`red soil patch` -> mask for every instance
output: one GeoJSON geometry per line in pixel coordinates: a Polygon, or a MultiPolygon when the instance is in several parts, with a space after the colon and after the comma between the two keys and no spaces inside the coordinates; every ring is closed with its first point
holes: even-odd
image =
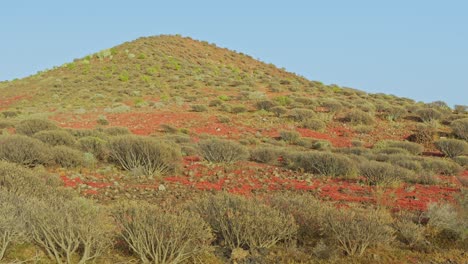
{"type": "Polygon", "coordinates": [[[23,99],[30,98],[30,96],[28,95],[20,95],[16,96],[4,99],[0,99],[0,110],[8,109],[9,106],[14,103],[23,99]]]}
{"type": "Polygon", "coordinates": [[[320,139],[329,141],[333,146],[338,147],[351,147],[352,145],[351,140],[348,138],[342,136],[346,134],[350,134],[350,133],[347,129],[343,128],[334,128],[330,129],[328,133],[323,133],[303,128],[297,128],[297,130],[301,135],[303,137],[307,137],[316,139],[320,139]]]}

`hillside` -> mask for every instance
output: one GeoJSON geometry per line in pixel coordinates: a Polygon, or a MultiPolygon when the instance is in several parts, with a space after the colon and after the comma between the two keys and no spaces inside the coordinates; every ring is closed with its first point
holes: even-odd
{"type": "Polygon", "coordinates": [[[443,102],[424,103],[385,94],[371,94],[355,89],[313,81],[242,54],[204,42],[178,36],[143,37],[22,79],[0,83],[0,209],[1,215],[14,217],[5,219],[0,216],[0,232],[10,224],[20,229],[33,226],[48,226],[63,214],[71,217],[58,224],[57,232],[76,226],[97,226],[94,230],[80,229],[73,231],[90,237],[72,252],[51,253],[36,229],[28,232],[25,246],[5,244],[7,261],[33,259],[72,263],[80,256],[87,261],[97,257],[98,263],[149,262],[155,252],[146,255],[127,244],[123,228],[145,228],[145,226],[124,226],[130,215],[145,224],[157,223],[172,236],[194,236],[193,240],[184,238],[195,251],[185,252],[189,263],[374,263],[402,263],[452,260],[462,264],[466,259],[467,235],[466,228],[468,169],[468,110],[466,106],[449,107],[443,102]],[[220,218],[239,225],[240,241],[230,241],[220,230],[220,218]],[[351,236],[350,241],[365,241],[356,247],[340,243],[341,236],[351,236]],[[85,256],[83,249],[89,241],[97,256],[85,256]],[[102,243],[96,243],[96,237],[105,238],[102,243]],[[119,228],[108,229],[120,222],[119,228]]]}

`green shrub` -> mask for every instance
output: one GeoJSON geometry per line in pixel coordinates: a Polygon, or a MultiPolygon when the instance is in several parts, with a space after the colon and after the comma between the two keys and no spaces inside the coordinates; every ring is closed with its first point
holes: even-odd
{"type": "Polygon", "coordinates": [[[390,226],[392,220],[391,216],[387,212],[380,210],[364,210],[356,208],[352,208],[345,210],[329,210],[325,217],[325,233],[329,236],[331,240],[335,242],[339,248],[343,250],[347,255],[352,256],[356,255],[361,256],[368,247],[373,247],[382,244],[388,244],[394,240],[394,230],[390,226]]]}
{"type": "Polygon", "coordinates": [[[324,140],[318,140],[314,142],[313,141],[311,148],[315,150],[322,150],[320,151],[329,150],[332,148],[332,145],[330,141],[324,140]]]}
{"type": "Polygon", "coordinates": [[[264,110],[268,111],[272,108],[278,105],[277,104],[277,103],[273,101],[267,100],[261,100],[263,101],[258,101],[256,104],[256,108],[259,110],[264,110]]]}
{"type": "Polygon", "coordinates": [[[458,156],[453,159],[457,164],[458,164],[466,169],[467,167],[468,169],[468,156],[458,156]]]}
{"type": "Polygon", "coordinates": [[[411,154],[405,149],[394,147],[386,147],[384,148],[379,148],[373,149],[373,152],[377,154],[395,155],[404,155],[411,154]]]}
{"type": "Polygon", "coordinates": [[[295,108],[290,111],[290,116],[293,120],[298,122],[302,122],[315,116],[315,112],[313,110],[302,108],[295,108]]]}
{"type": "Polygon", "coordinates": [[[182,263],[192,257],[194,257],[207,250],[212,240],[212,234],[210,229],[206,223],[198,216],[184,212],[176,212],[174,213],[166,212],[156,206],[143,203],[130,203],[128,204],[121,204],[114,209],[112,214],[120,230],[120,235],[126,243],[131,251],[137,255],[143,263],[182,263]]]}
{"type": "Polygon", "coordinates": [[[370,114],[365,112],[361,110],[352,110],[346,113],[343,119],[344,122],[346,122],[350,123],[354,125],[370,125],[374,123],[374,118],[370,114]]]}
{"type": "Polygon", "coordinates": [[[451,127],[454,135],[461,139],[467,140],[468,142],[468,118],[464,118],[462,119],[456,120],[451,123],[451,127]]]}
{"type": "Polygon", "coordinates": [[[25,231],[25,224],[21,217],[22,213],[18,205],[22,203],[22,200],[16,195],[8,192],[1,188],[0,189],[0,262],[6,254],[8,248],[14,243],[18,243],[22,242],[25,238],[24,229],[25,231]]]}
{"type": "Polygon", "coordinates": [[[326,152],[311,151],[309,152],[298,152],[290,154],[285,157],[287,166],[292,169],[299,170],[316,174],[324,176],[334,176],[351,177],[356,176],[357,169],[353,161],[344,155],[326,152]]]}
{"type": "Polygon", "coordinates": [[[104,161],[106,161],[109,156],[109,151],[107,147],[107,142],[104,140],[100,138],[91,136],[87,136],[79,139],[78,144],[81,150],[92,154],[98,159],[104,161]]]}
{"type": "Polygon", "coordinates": [[[298,141],[298,140],[301,136],[299,132],[295,131],[280,131],[279,133],[280,137],[282,140],[287,142],[291,144],[292,144],[298,141]]]}
{"type": "Polygon", "coordinates": [[[104,212],[90,201],[83,198],[76,198],[69,200],[64,200],[58,201],[54,199],[40,200],[31,198],[21,206],[27,223],[27,232],[29,237],[39,246],[44,249],[48,256],[57,263],[83,263],[91,261],[97,258],[107,250],[111,246],[112,233],[112,229],[106,219],[104,212]]]}
{"type": "Polygon", "coordinates": [[[8,121],[0,120],[0,129],[10,128],[14,128],[15,126],[13,122],[8,121]]]}
{"type": "Polygon", "coordinates": [[[198,104],[197,105],[193,105],[191,106],[191,110],[195,112],[204,112],[208,111],[208,107],[206,105],[202,105],[198,104]]]}
{"type": "Polygon", "coordinates": [[[393,186],[398,183],[412,176],[412,172],[408,170],[404,169],[400,167],[396,167],[390,164],[381,162],[373,161],[362,163],[359,165],[359,169],[360,175],[366,178],[368,184],[372,185],[387,186],[393,186]]]}
{"type": "Polygon", "coordinates": [[[396,121],[406,114],[406,109],[400,106],[389,106],[383,109],[383,115],[387,120],[392,121],[396,121]]]}
{"type": "Polygon", "coordinates": [[[11,162],[20,164],[26,166],[32,167],[38,165],[45,165],[50,163],[50,149],[47,145],[40,141],[36,139],[21,135],[12,135],[10,136],[6,136],[0,137],[0,160],[5,160],[11,162]]]}
{"type": "Polygon", "coordinates": [[[247,108],[243,105],[233,105],[235,106],[231,106],[230,112],[235,114],[242,113],[247,111],[247,108]]]}
{"type": "Polygon", "coordinates": [[[408,245],[412,249],[425,248],[427,242],[424,235],[424,231],[425,231],[424,227],[419,224],[415,223],[409,219],[400,219],[394,223],[393,227],[396,231],[397,237],[400,241],[408,245]]]}
{"type": "Polygon", "coordinates": [[[436,148],[440,151],[446,156],[452,158],[463,155],[468,154],[468,143],[465,141],[454,139],[442,139],[435,142],[435,144],[436,148]]]}
{"type": "Polygon", "coordinates": [[[227,194],[212,195],[193,204],[193,209],[200,214],[211,227],[217,236],[229,249],[242,248],[252,249],[269,248],[283,241],[288,241],[295,238],[297,231],[297,227],[293,218],[256,200],[227,194]]]}
{"type": "Polygon", "coordinates": [[[42,119],[28,119],[20,122],[15,126],[16,130],[16,133],[24,135],[31,136],[40,131],[47,130],[54,130],[58,129],[57,125],[53,122],[48,120],[42,119]]]}
{"type": "Polygon", "coordinates": [[[423,122],[429,122],[441,119],[443,115],[442,114],[441,112],[435,109],[429,108],[424,108],[416,111],[416,113],[423,122]]]}
{"type": "Polygon", "coordinates": [[[77,143],[76,142],[75,138],[69,133],[63,130],[43,130],[45,131],[40,131],[33,135],[33,137],[49,145],[55,146],[62,145],[69,146],[73,146],[77,143]]]}
{"type": "Polygon", "coordinates": [[[215,107],[219,106],[223,104],[223,101],[219,99],[213,99],[215,100],[211,100],[208,105],[210,107],[215,107]]]}
{"type": "Polygon", "coordinates": [[[85,162],[84,157],[84,153],[78,150],[65,146],[56,146],[51,149],[52,158],[54,163],[62,167],[67,168],[71,168],[76,167],[83,166],[85,162]]]}
{"type": "Polygon", "coordinates": [[[343,105],[338,101],[334,99],[324,99],[319,102],[321,106],[326,108],[328,112],[333,112],[335,113],[340,111],[343,109],[343,105]]]}
{"type": "Polygon", "coordinates": [[[468,238],[468,224],[463,217],[464,213],[466,217],[466,212],[459,213],[456,208],[452,205],[447,203],[443,204],[437,203],[432,203],[428,205],[426,215],[429,219],[428,226],[433,229],[440,235],[447,234],[453,234],[448,239],[453,241],[454,237],[462,240],[468,238]]]}
{"type": "Polygon", "coordinates": [[[277,148],[273,147],[263,146],[254,149],[250,151],[250,158],[251,160],[256,162],[269,164],[273,164],[277,163],[278,159],[281,155],[282,151],[277,148]]]}
{"type": "Polygon", "coordinates": [[[385,140],[377,142],[374,146],[374,148],[378,149],[393,148],[398,148],[403,149],[414,155],[419,155],[423,152],[424,148],[423,146],[416,143],[405,141],[385,140]]]}
{"type": "Polygon", "coordinates": [[[240,144],[235,141],[219,139],[214,138],[205,140],[199,142],[198,146],[201,156],[206,160],[210,162],[219,163],[231,163],[239,161],[248,159],[249,153],[246,147],[240,144]]]}
{"type": "Polygon", "coordinates": [[[110,156],[114,162],[120,165],[123,169],[147,176],[152,176],[175,172],[179,166],[181,161],[181,154],[180,149],[178,146],[159,141],[152,138],[143,137],[131,135],[127,135],[123,136],[118,136],[111,139],[109,145],[110,156]]]}

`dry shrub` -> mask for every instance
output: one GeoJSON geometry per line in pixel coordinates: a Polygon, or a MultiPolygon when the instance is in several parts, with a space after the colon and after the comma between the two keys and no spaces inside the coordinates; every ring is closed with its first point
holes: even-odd
{"type": "Polygon", "coordinates": [[[78,144],[81,150],[92,154],[98,159],[104,161],[106,161],[109,156],[109,151],[107,147],[107,141],[97,137],[88,136],[79,139],[78,144]]]}
{"type": "Polygon", "coordinates": [[[281,106],[274,106],[276,107],[272,107],[269,111],[275,114],[276,117],[280,117],[286,113],[287,113],[287,109],[285,107],[281,106]]]}
{"type": "Polygon", "coordinates": [[[462,156],[463,155],[468,154],[468,144],[466,141],[454,139],[442,139],[435,142],[435,145],[439,151],[440,151],[446,156],[450,158],[454,158],[458,156],[462,156]]]}
{"type": "Polygon", "coordinates": [[[30,136],[31,136],[40,131],[49,130],[54,130],[58,129],[57,125],[53,122],[49,120],[43,119],[28,119],[20,122],[15,126],[16,129],[16,133],[25,135],[30,136]]]}
{"type": "Polygon", "coordinates": [[[298,242],[303,245],[309,245],[314,244],[322,238],[323,238],[323,218],[329,207],[321,201],[311,195],[286,193],[284,194],[276,194],[271,197],[269,201],[271,206],[283,212],[293,216],[298,226],[298,242]]]}
{"type": "Polygon", "coordinates": [[[413,175],[411,171],[398,167],[392,165],[387,163],[374,161],[368,161],[370,162],[361,163],[359,166],[360,175],[366,178],[368,184],[372,185],[387,186],[393,186],[404,180],[409,178],[413,175]]]}
{"type": "Polygon", "coordinates": [[[198,146],[201,156],[206,160],[210,162],[217,163],[231,163],[239,161],[249,159],[249,153],[246,147],[242,145],[235,141],[219,139],[214,138],[205,140],[199,142],[198,146]]]}
{"type": "MultiPolygon", "coordinates": [[[[467,209],[466,208],[466,200],[465,203],[465,208],[463,208],[463,204],[461,204],[462,208],[460,211],[452,205],[447,203],[433,203],[429,204],[425,215],[429,218],[428,227],[434,231],[436,235],[443,236],[447,237],[441,237],[450,240],[465,240],[468,236],[468,223],[466,220],[467,213],[462,209],[467,209]]],[[[466,199],[466,193],[464,198],[466,199]]]]}
{"type": "Polygon", "coordinates": [[[374,146],[374,148],[379,149],[394,148],[398,148],[403,149],[414,155],[419,155],[424,151],[424,147],[421,145],[416,143],[405,141],[385,140],[377,142],[374,146]]]}
{"type": "Polygon", "coordinates": [[[383,115],[387,120],[391,121],[395,121],[399,119],[404,115],[407,113],[406,109],[402,107],[398,106],[388,106],[383,109],[383,115]]]}
{"type": "Polygon", "coordinates": [[[126,135],[131,134],[130,130],[126,127],[107,127],[109,128],[104,128],[102,131],[106,134],[112,136],[126,135]]]}
{"type": "Polygon", "coordinates": [[[425,231],[424,226],[414,222],[406,217],[401,217],[394,222],[393,227],[395,229],[398,240],[404,243],[413,249],[423,249],[427,247],[427,242],[424,235],[425,231]]]}
{"type": "Polygon", "coordinates": [[[357,170],[356,166],[353,161],[344,155],[326,152],[311,151],[309,152],[298,152],[292,153],[286,156],[286,163],[289,168],[297,170],[301,170],[312,173],[324,176],[333,176],[352,177],[356,176],[357,170]]]}
{"type": "Polygon", "coordinates": [[[416,113],[423,122],[429,122],[441,119],[443,115],[441,112],[435,109],[429,108],[424,108],[416,111],[416,113]]]}
{"type": "Polygon", "coordinates": [[[265,146],[260,146],[250,151],[250,158],[251,160],[256,162],[270,164],[274,164],[278,162],[278,158],[280,157],[283,152],[283,151],[275,147],[265,146]]]}
{"type": "Polygon", "coordinates": [[[159,141],[152,138],[129,135],[118,136],[111,139],[109,145],[110,155],[114,162],[120,165],[123,169],[148,176],[152,176],[175,172],[179,166],[181,161],[181,154],[180,149],[178,146],[159,141]]]}
{"type": "Polygon", "coordinates": [[[346,113],[343,119],[344,122],[348,122],[354,125],[370,125],[374,123],[374,117],[368,113],[365,112],[361,110],[356,109],[350,111],[346,113]]]}
{"type": "Polygon", "coordinates": [[[456,120],[451,123],[451,125],[452,131],[454,135],[461,139],[468,140],[468,118],[464,118],[462,119],[456,120]]]}
{"type": "Polygon", "coordinates": [[[294,121],[301,122],[305,121],[305,120],[313,118],[315,116],[315,112],[312,110],[304,108],[295,108],[291,110],[290,115],[290,116],[294,121]]]}
{"type": "Polygon", "coordinates": [[[321,131],[325,129],[326,127],[326,123],[319,119],[315,118],[309,118],[307,119],[302,121],[301,126],[301,127],[309,129],[316,131],[321,131]]]}
{"type": "Polygon", "coordinates": [[[267,100],[260,100],[262,101],[258,101],[255,105],[258,110],[264,110],[269,111],[269,110],[277,105],[277,103],[273,101],[267,100]]]}
{"type": "Polygon", "coordinates": [[[328,211],[324,217],[325,233],[329,236],[330,240],[335,242],[338,247],[344,251],[347,255],[352,256],[356,255],[361,256],[368,247],[372,247],[381,244],[389,244],[394,238],[394,230],[390,226],[392,219],[388,212],[378,209],[371,209],[365,210],[357,208],[348,208],[350,209],[341,210],[337,209],[328,211]]]}
{"type": "Polygon", "coordinates": [[[455,157],[453,160],[458,164],[466,169],[468,168],[468,156],[458,156],[459,157],[455,157]]]}
{"type": "Polygon", "coordinates": [[[53,197],[49,197],[48,199],[42,200],[30,198],[22,206],[22,208],[27,225],[27,233],[34,243],[44,249],[49,257],[57,263],[77,263],[82,264],[97,258],[111,245],[112,234],[113,228],[109,225],[106,217],[101,208],[95,205],[90,201],[83,198],[76,198],[69,200],[64,200],[53,197]]]}
{"type": "Polygon", "coordinates": [[[25,136],[21,135],[12,135],[10,136],[6,136],[0,137],[0,160],[5,160],[11,162],[17,163],[23,165],[32,167],[38,165],[45,165],[50,163],[50,148],[45,144],[39,140],[25,136]]]}
{"type": "Polygon", "coordinates": [[[83,166],[85,162],[84,155],[85,154],[80,151],[66,146],[56,146],[51,149],[52,158],[54,163],[62,167],[68,168],[72,168],[76,167],[83,166]]]}
{"type": "Polygon", "coordinates": [[[8,192],[0,187],[0,262],[6,254],[8,248],[14,243],[18,243],[25,240],[25,236],[24,232],[25,228],[24,221],[21,220],[21,215],[22,213],[18,205],[22,203],[22,199],[16,195],[12,193],[8,192]]]}
{"type": "Polygon", "coordinates": [[[204,112],[208,111],[208,107],[206,105],[196,104],[197,105],[192,105],[191,108],[192,111],[195,112],[204,112]]]}
{"type": "Polygon", "coordinates": [[[407,140],[421,144],[427,145],[432,143],[436,137],[437,133],[437,129],[434,125],[426,124],[418,124],[415,129],[415,133],[409,136],[407,140]]]}
{"type": "Polygon", "coordinates": [[[69,146],[73,146],[77,143],[75,139],[71,134],[66,131],[62,130],[43,130],[45,131],[40,131],[33,135],[33,137],[49,145],[56,146],[60,145],[69,146]]]}
{"type": "Polygon", "coordinates": [[[289,241],[295,237],[297,232],[297,226],[294,221],[293,217],[268,206],[255,199],[248,199],[243,197],[226,194],[216,194],[200,200],[193,204],[193,210],[199,213],[212,228],[220,241],[221,239],[229,249],[242,248],[254,249],[265,248],[269,248],[280,242],[289,241]]]}
{"type": "Polygon", "coordinates": [[[212,234],[210,229],[206,223],[198,216],[182,211],[174,213],[166,212],[156,206],[145,204],[130,203],[128,204],[121,204],[114,209],[112,214],[121,231],[120,235],[130,248],[140,259],[144,263],[180,263],[205,251],[209,246],[212,239],[212,234]]]}
{"type": "Polygon", "coordinates": [[[280,131],[279,134],[281,139],[287,142],[292,144],[293,143],[297,142],[301,136],[297,131],[280,131]]]}
{"type": "Polygon", "coordinates": [[[445,159],[435,158],[424,158],[421,163],[423,167],[423,169],[434,174],[451,175],[458,175],[463,169],[462,167],[453,161],[445,159]]]}

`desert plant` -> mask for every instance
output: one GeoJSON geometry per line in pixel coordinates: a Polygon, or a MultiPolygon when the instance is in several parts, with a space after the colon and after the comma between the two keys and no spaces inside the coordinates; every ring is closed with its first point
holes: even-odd
{"type": "Polygon", "coordinates": [[[416,113],[423,122],[429,122],[433,121],[438,120],[441,118],[442,118],[442,113],[439,111],[435,109],[431,108],[424,108],[416,111],[416,113]]]}
{"type": "Polygon", "coordinates": [[[400,106],[387,106],[389,107],[385,107],[383,111],[383,115],[387,120],[392,121],[396,121],[402,117],[407,112],[406,109],[400,106]]]}
{"type": "Polygon", "coordinates": [[[40,131],[34,134],[33,137],[49,145],[56,146],[61,145],[70,146],[74,146],[76,142],[75,138],[69,133],[67,131],[61,130],[43,130],[45,131],[40,131]]]}
{"type": "Polygon", "coordinates": [[[104,129],[101,131],[108,135],[112,136],[125,135],[131,134],[130,130],[126,127],[108,127],[104,129]]]}
{"type": "Polygon", "coordinates": [[[16,133],[25,135],[30,136],[31,136],[40,131],[47,130],[54,130],[58,129],[57,125],[53,122],[45,119],[27,119],[20,122],[15,126],[16,130],[16,133]]]}
{"type": "Polygon", "coordinates": [[[468,144],[466,141],[454,139],[442,139],[435,142],[435,145],[439,151],[440,151],[446,156],[450,158],[455,158],[455,157],[463,155],[468,154],[468,144]]]}
{"type": "Polygon", "coordinates": [[[62,167],[69,168],[78,167],[84,165],[85,161],[84,158],[84,153],[78,150],[65,146],[56,146],[51,149],[51,154],[53,162],[58,165],[62,167]]]}
{"type": "Polygon", "coordinates": [[[50,163],[50,148],[45,144],[39,140],[25,136],[21,135],[13,135],[7,136],[0,137],[0,160],[4,160],[20,164],[26,166],[33,167],[37,165],[45,165],[50,163]]]}
{"type": "Polygon", "coordinates": [[[326,123],[319,119],[315,118],[308,118],[310,119],[303,120],[301,123],[301,127],[317,131],[321,131],[325,129],[326,127],[326,123]]]}
{"type": "Polygon", "coordinates": [[[423,152],[424,148],[423,146],[413,142],[404,141],[388,140],[384,140],[376,143],[374,146],[375,149],[397,148],[403,149],[414,155],[419,155],[423,152]]]}
{"type": "Polygon", "coordinates": [[[204,112],[208,111],[208,107],[206,105],[196,104],[198,105],[193,105],[191,106],[191,110],[194,112],[204,112]]]}
{"type": "Polygon", "coordinates": [[[305,120],[309,119],[315,116],[315,112],[313,110],[302,108],[295,108],[290,111],[290,116],[294,121],[301,122],[305,120]]]}
{"type": "Polygon", "coordinates": [[[180,148],[175,145],[156,140],[151,138],[129,135],[118,136],[111,139],[109,145],[110,155],[112,159],[124,169],[130,171],[141,173],[147,176],[152,176],[164,174],[176,171],[181,161],[181,155],[180,148]]]}
{"type": "Polygon", "coordinates": [[[464,119],[459,119],[452,122],[450,126],[451,126],[453,133],[455,136],[461,139],[467,140],[468,142],[468,118],[462,118],[464,119]]]}
{"type": "MultiPolygon", "coordinates": [[[[429,218],[428,225],[431,228],[437,233],[440,234],[444,232],[448,234],[453,233],[459,238],[463,240],[468,236],[468,224],[463,217],[464,212],[459,213],[456,208],[452,205],[447,203],[433,203],[429,204],[425,215],[429,218]]],[[[454,237],[449,237],[452,239],[454,237]]]]}
{"type": "Polygon", "coordinates": [[[298,140],[301,136],[299,132],[295,131],[290,131],[282,130],[284,131],[280,131],[279,134],[281,139],[291,144],[292,144],[298,141],[298,140]]]}
{"type": "Polygon", "coordinates": [[[69,200],[63,200],[59,202],[50,198],[45,200],[30,199],[21,206],[26,219],[28,236],[38,245],[44,249],[49,257],[57,263],[77,263],[82,264],[97,258],[111,245],[112,229],[101,209],[90,201],[83,198],[76,198],[69,200]]]}
{"type": "Polygon", "coordinates": [[[246,147],[234,141],[213,138],[211,139],[207,139],[199,142],[198,146],[201,156],[206,160],[210,162],[219,163],[232,163],[237,161],[244,160],[248,159],[249,153],[246,147]]]}
{"type": "Polygon", "coordinates": [[[286,113],[287,113],[287,109],[285,107],[281,106],[274,106],[276,107],[272,107],[269,111],[275,114],[275,116],[280,117],[286,113]]]}
{"type": "Polygon", "coordinates": [[[140,259],[144,263],[181,263],[201,253],[208,248],[212,239],[212,234],[210,228],[199,216],[190,214],[188,212],[180,211],[173,213],[167,212],[156,206],[143,203],[130,203],[126,204],[121,204],[114,209],[112,214],[118,225],[121,231],[120,235],[130,248],[140,259]]]}
{"type": "Polygon", "coordinates": [[[79,146],[82,151],[90,153],[94,155],[97,159],[105,161],[108,157],[109,155],[109,151],[107,147],[107,142],[104,140],[100,138],[91,136],[81,138],[77,141],[79,146]]]}
{"type": "Polygon", "coordinates": [[[325,152],[311,151],[309,152],[298,152],[289,154],[285,158],[286,163],[289,168],[297,170],[303,170],[303,171],[321,175],[324,176],[334,176],[351,177],[356,176],[357,169],[353,161],[344,155],[340,154],[325,152]]]}
{"type": "Polygon", "coordinates": [[[250,151],[250,159],[257,162],[262,163],[273,164],[277,162],[279,157],[280,157],[282,152],[280,149],[273,147],[265,146],[261,146],[250,151]]]}
{"type": "Polygon", "coordinates": [[[374,118],[370,114],[365,112],[361,110],[356,109],[350,111],[346,113],[343,119],[344,122],[348,122],[354,125],[369,125],[374,123],[374,118]]]}
{"type": "Polygon", "coordinates": [[[423,169],[434,174],[452,175],[456,175],[458,174],[463,170],[462,167],[453,161],[445,159],[435,158],[424,158],[421,163],[423,167],[423,169]]]}
{"type": "Polygon", "coordinates": [[[468,169],[468,156],[458,156],[453,159],[457,164],[458,164],[466,169],[467,167],[468,169]]]}
{"type": "Polygon", "coordinates": [[[360,176],[361,175],[366,178],[368,184],[374,185],[387,186],[395,185],[401,181],[406,179],[413,175],[411,171],[404,169],[400,167],[396,167],[390,164],[381,162],[373,161],[368,161],[370,162],[363,163],[359,165],[360,176]]]}
{"type": "Polygon", "coordinates": [[[394,231],[390,226],[392,220],[390,214],[380,209],[370,209],[366,210],[355,208],[351,208],[346,210],[329,210],[324,218],[325,232],[347,255],[352,256],[356,255],[361,256],[365,251],[369,247],[375,246],[379,244],[387,244],[394,239],[394,231]]]}
{"type": "Polygon", "coordinates": [[[397,239],[406,244],[411,248],[424,248],[427,242],[424,235],[425,228],[421,225],[417,223],[414,223],[411,219],[401,218],[394,222],[393,227],[396,231],[397,239]]]}
{"type": "Polygon", "coordinates": [[[260,100],[262,101],[258,101],[255,105],[258,110],[264,110],[268,111],[272,108],[278,105],[277,104],[277,103],[273,101],[267,100],[260,100]]]}
{"type": "Polygon", "coordinates": [[[22,214],[21,210],[18,205],[22,203],[22,200],[16,195],[5,190],[0,187],[0,261],[2,260],[7,250],[12,243],[16,243],[21,242],[25,239],[25,233],[24,235],[25,226],[21,216],[22,214]]]}
{"type": "Polygon", "coordinates": [[[243,113],[247,111],[247,110],[246,106],[242,105],[234,105],[232,106],[231,107],[230,112],[236,114],[243,113]]]}
{"type": "Polygon", "coordinates": [[[226,194],[216,194],[200,200],[193,204],[192,209],[200,214],[211,227],[219,239],[223,240],[225,244],[229,249],[242,248],[254,249],[265,248],[269,248],[282,241],[288,241],[294,238],[297,231],[297,227],[292,216],[287,215],[260,202],[260,201],[248,199],[243,197],[226,194]]]}

